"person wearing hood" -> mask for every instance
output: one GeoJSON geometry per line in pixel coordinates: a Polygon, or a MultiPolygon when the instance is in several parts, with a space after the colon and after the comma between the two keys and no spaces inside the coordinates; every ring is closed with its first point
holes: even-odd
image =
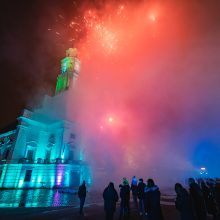
{"type": "Polygon", "coordinates": [[[218,215],[218,219],[220,219],[220,180],[218,179],[217,178],[215,183],[214,190],[214,194],[218,209],[219,210],[218,215]]]}
{"type": "Polygon", "coordinates": [[[114,185],[111,181],[108,186],[105,189],[103,193],[104,204],[104,208],[106,215],[106,220],[113,220],[115,209],[116,211],[116,204],[118,200],[118,194],[114,187],[114,185]]]}
{"type": "Polygon", "coordinates": [[[137,209],[137,180],[135,176],[133,176],[131,183],[131,188],[133,200],[135,206],[137,209]]]}
{"type": "Polygon", "coordinates": [[[78,196],[80,200],[80,209],[79,211],[80,215],[84,215],[83,210],[84,205],[86,196],[86,184],[84,180],[82,184],[82,185],[79,186],[78,192],[78,196]]]}
{"type": "Polygon", "coordinates": [[[144,213],[144,190],[146,186],[146,184],[144,183],[142,178],[140,178],[139,181],[137,188],[137,194],[139,201],[139,213],[141,217],[144,213]]]}
{"type": "Polygon", "coordinates": [[[206,208],[204,197],[204,196],[199,186],[195,181],[193,178],[189,178],[188,183],[189,181],[189,188],[191,199],[192,197],[193,206],[195,210],[196,216],[198,220],[206,220],[207,217],[206,208]]]}
{"type": "Polygon", "coordinates": [[[203,193],[207,210],[207,212],[211,215],[212,215],[214,220],[220,219],[219,216],[219,211],[216,199],[215,198],[215,191],[214,186],[215,188],[215,182],[211,179],[210,179],[205,182],[203,179],[201,182],[201,186],[200,186],[203,193]]]}
{"type": "Polygon", "coordinates": [[[180,213],[181,220],[194,220],[195,218],[193,214],[192,202],[189,194],[185,188],[183,188],[183,187],[180,183],[176,183],[175,186],[175,191],[177,195],[175,203],[175,206],[176,208],[180,213]]]}
{"type": "Polygon", "coordinates": [[[144,195],[145,193],[144,199],[145,207],[147,214],[148,220],[162,220],[164,219],[163,216],[160,204],[160,192],[158,186],[156,186],[152,178],[147,180],[147,185],[144,190],[144,195]]]}
{"type": "Polygon", "coordinates": [[[125,178],[123,178],[123,182],[122,186],[121,184],[119,185],[120,189],[120,196],[121,200],[120,209],[120,220],[123,217],[127,216],[128,217],[130,213],[130,187],[127,179],[125,178]]]}

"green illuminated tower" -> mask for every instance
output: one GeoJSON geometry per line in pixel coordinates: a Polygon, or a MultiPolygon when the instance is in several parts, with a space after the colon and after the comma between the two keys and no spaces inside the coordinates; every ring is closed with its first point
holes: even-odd
{"type": "Polygon", "coordinates": [[[56,94],[66,90],[71,86],[69,85],[73,84],[73,86],[76,82],[79,74],[80,65],[80,62],[78,58],[77,57],[77,49],[75,48],[69,48],[66,52],[66,56],[65,58],[61,60],[61,72],[58,76],[57,79],[56,90],[56,94]]]}

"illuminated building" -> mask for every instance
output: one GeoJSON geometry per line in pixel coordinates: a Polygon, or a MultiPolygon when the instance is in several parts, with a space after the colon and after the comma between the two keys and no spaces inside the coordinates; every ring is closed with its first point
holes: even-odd
{"type": "Polygon", "coordinates": [[[66,118],[65,106],[70,88],[74,87],[79,73],[79,61],[76,56],[76,49],[71,48],[67,50],[67,56],[61,62],[61,72],[57,78],[56,95],[52,97],[46,96],[41,108],[30,111],[25,109],[20,117],[18,117],[18,124],[14,129],[0,134],[0,188],[32,188],[45,187],[49,188],[58,187],[77,187],[83,179],[90,185],[91,181],[89,166],[83,160],[80,145],[80,133],[77,127],[77,124],[66,118]],[[59,105],[63,104],[62,109],[59,105]]]}

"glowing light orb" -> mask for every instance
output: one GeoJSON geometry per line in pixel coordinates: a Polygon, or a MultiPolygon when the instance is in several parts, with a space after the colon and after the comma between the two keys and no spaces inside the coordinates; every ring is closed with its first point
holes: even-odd
{"type": "Polygon", "coordinates": [[[153,14],[152,13],[149,17],[150,20],[154,22],[155,20],[156,22],[156,16],[153,14]]]}
{"type": "Polygon", "coordinates": [[[208,172],[206,167],[201,167],[200,170],[200,175],[208,175],[208,172]]]}
{"type": "Polygon", "coordinates": [[[113,118],[111,117],[109,117],[108,120],[108,122],[112,123],[113,122],[113,118]]]}

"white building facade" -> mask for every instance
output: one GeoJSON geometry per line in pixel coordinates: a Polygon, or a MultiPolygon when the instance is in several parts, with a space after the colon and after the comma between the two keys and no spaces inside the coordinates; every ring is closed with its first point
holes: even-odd
{"type": "Polygon", "coordinates": [[[84,180],[91,185],[91,179],[90,170],[88,164],[84,161],[80,144],[80,133],[76,123],[69,120],[65,117],[65,108],[58,109],[59,105],[67,101],[68,94],[68,90],[72,82],[76,83],[76,75],[78,78],[78,68],[79,62],[77,58],[75,49],[70,49],[66,51],[68,56],[61,61],[61,67],[62,71],[58,77],[60,79],[55,96],[51,97],[46,96],[42,108],[31,111],[25,109],[23,113],[18,119],[18,124],[16,129],[0,134],[0,188],[39,188],[43,187],[48,188],[75,188],[84,180]],[[70,67],[62,68],[63,60],[71,60],[70,67]],[[74,67],[74,60],[77,60],[77,71],[74,67]],[[64,84],[62,81],[64,78],[64,84]]]}

